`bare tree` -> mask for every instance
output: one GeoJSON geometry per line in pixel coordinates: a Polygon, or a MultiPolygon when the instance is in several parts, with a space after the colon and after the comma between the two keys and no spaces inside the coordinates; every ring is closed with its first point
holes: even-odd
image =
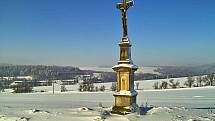
{"type": "Polygon", "coordinates": [[[161,86],[160,84],[160,89],[167,89],[168,83],[166,81],[162,81],[161,86]]]}
{"type": "Polygon", "coordinates": [[[106,86],[102,85],[99,90],[101,91],[105,91],[105,87],[106,86]]]}
{"type": "Polygon", "coordinates": [[[215,75],[213,74],[209,74],[211,75],[207,75],[206,78],[208,81],[210,86],[214,86],[215,79],[215,75]]]}
{"type": "Polygon", "coordinates": [[[197,86],[200,87],[202,87],[203,78],[200,76],[196,78],[197,82],[197,86]]]}
{"type": "Polygon", "coordinates": [[[78,89],[80,92],[83,91],[83,86],[84,85],[80,84],[78,89]]]}
{"type": "Polygon", "coordinates": [[[65,86],[65,85],[62,84],[61,87],[61,92],[66,92],[67,90],[65,86]]]}
{"type": "Polygon", "coordinates": [[[153,86],[154,89],[159,89],[159,83],[157,82],[155,82],[153,86]]]}
{"type": "Polygon", "coordinates": [[[0,81],[0,93],[4,88],[4,87],[2,83],[0,81]]]}
{"type": "Polygon", "coordinates": [[[169,86],[174,89],[178,87],[179,87],[180,83],[177,81],[178,82],[174,82],[174,79],[170,79],[172,80],[169,80],[169,86]]]}
{"type": "Polygon", "coordinates": [[[90,92],[95,91],[94,88],[95,88],[94,83],[90,80],[84,80],[84,82],[80,83],[79,86],[79,91],[92,91],[90,92]]]}
{"type": "Polygon", "coordinates": [[[96,85],[95,90],[97,92],[99,90],[97,86],[96,85]]]}
{"type": "Polygon", "coordinates": [[[112,83],[111,87],[111,91],[116,91],[116,90],[117,85],[115,81],[114,83],[112,83]]]}
{"type": "Polygon", "coordinates": [[[192,87],[195,81],[195,79],[191,77],[188,77],[186,82],[183,84],[189,87],[190,89],[192,87]]]}

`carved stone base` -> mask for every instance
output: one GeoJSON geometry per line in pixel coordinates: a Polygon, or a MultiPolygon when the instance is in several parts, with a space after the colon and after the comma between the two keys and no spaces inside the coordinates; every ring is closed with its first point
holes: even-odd
{"type": "Polygon", "coordinates": [[[115,104],[113,108],[112,109],[112,113],[125,115],[126,114],[133,113],[131,112],[136,112],[138,109],[138,105],[136,103],[136,98],[137,94],[136,92],[123,94],[121,91],[120,93],[116,93],[114,94],[115,100],[115,104]]]}
{"type": "Polygon", "coordinates": [[[137,112],[139,109],[138,105],[134,104],[134,105],[128,107],[120,106],[114,106],[112,109],[111,113],[117,114],[124,115],[132,113],[137,112]]]}

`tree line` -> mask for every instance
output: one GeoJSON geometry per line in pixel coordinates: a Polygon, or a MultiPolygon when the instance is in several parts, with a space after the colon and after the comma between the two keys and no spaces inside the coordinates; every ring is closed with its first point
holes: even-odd
{"type": "Polygon", "coordinates": [[[105,91],[105,88],[107,88],[103,85],[99,86],[99,87],[94,85],[94,82],[90,80],[84,80],[83,82],[79,84],[79,86],[78,90],[81,92],[90,91],[90,92],[94,92],[97,91],[95,92],[100,91],[105,91]]]}
{"type": "Polygon", "coordinates": [[[215,86],[215,74],[208,74],[210,75],[200,76],[192,77],[188,77],[187,80],[181,85],[185,85],[183,86],[181,86],[179,81],[175,81],[174,79],[170,79],[169,82],[165,81],[163,81],[159,83],[160,82],[155,82],[153,86],[154,89],[162,89],[173,88],[171,89],[179,88],[183,88],[190,87],[188,88],[195,87],[211,86],[215,86]]]}
{"type": "MultiPolygon", "coordinates": [[[[52,79],[61,80],[71,79],[78,75],[88,74],[90,72],[80,70],[80,69],[76,67],[66,66],[55,66],[37,65],[4,65],[0,66],[0,77],[10,77],[27,76],[32,76],[34,80],[48,80],[52,79]]],[[[16,80],[17,82],[17,79],[16,80]]]]}

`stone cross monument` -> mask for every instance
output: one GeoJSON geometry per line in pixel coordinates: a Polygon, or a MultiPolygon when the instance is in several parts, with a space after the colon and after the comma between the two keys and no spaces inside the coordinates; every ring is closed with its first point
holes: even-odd
{"type": "Polygon", "coordinates": [[[138,68],[137,66],[133,64],[131,57],[131,46],[132,46],[128,37],[127,22],[127,12],[128,8],[134,5],[133,1],[131,1],[123,0],[123,3],[119,3],[118,2],[117,7],[122,13],[122,20],[123,32],[123,36],[119,44],[120,50],[120,57],[117,65],[113,66],[112,68],[117,74],[117,89],[115,93],[114,94],[115,100],[115,104],[112,109],[112,113],[124,114],[127,113],[132,112],[136,110],[138,106],[136,103],[136,99],[137,93],[134,89],[134,73],[138,68]]]}

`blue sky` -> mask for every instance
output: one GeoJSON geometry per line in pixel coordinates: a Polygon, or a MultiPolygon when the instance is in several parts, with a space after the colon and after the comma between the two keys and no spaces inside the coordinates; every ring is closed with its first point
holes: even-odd
{"type": "MultiPolygon", "coordinates": [[[[113,65],[117,63],[118,59],[118,44],[122,36],[121,17],[120,11],[116,9],[115,4],[121,0],[0,0],[0,63],[25,64],[37,64],[60,65],[87,66],[113,65]]],[[[135,7],[129,9],[128,14],[128,27],[129,37],[132,42],[132,56],[134,63],[141,66],[156,65],[197,65],[215,63],[215,57],[215,4],[215,0],[135,0],[135,7]]]]}

